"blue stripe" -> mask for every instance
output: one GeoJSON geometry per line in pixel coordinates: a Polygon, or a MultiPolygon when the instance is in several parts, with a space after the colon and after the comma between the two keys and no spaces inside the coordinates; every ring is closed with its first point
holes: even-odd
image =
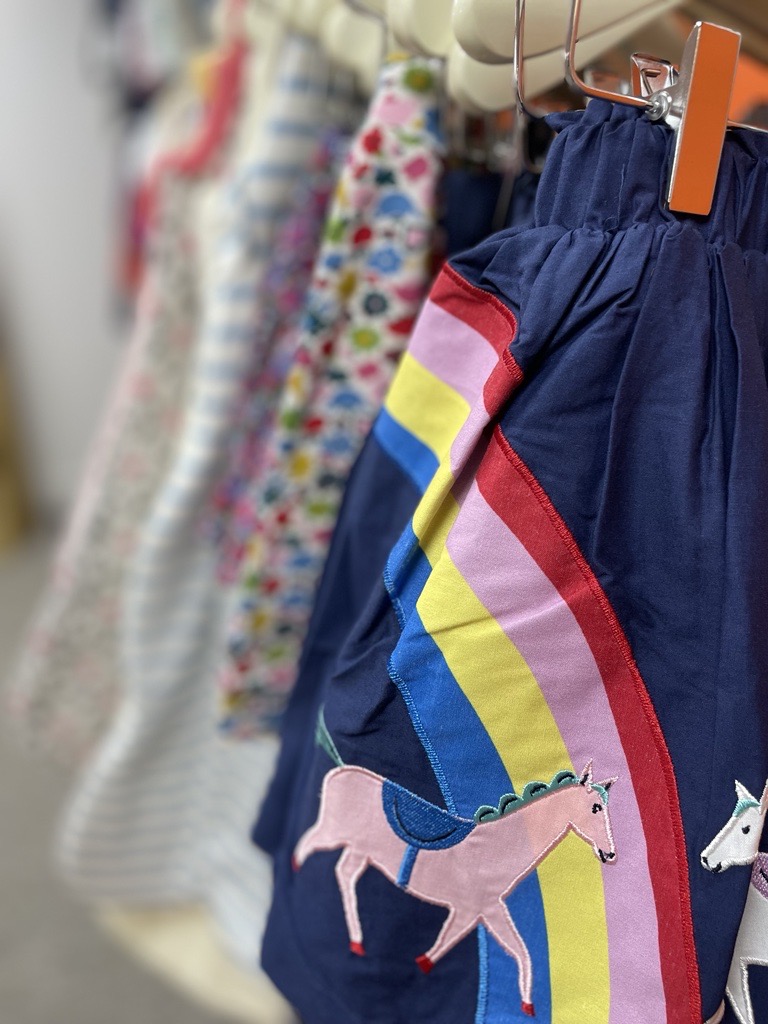
{"type": "Polygon", "coordinates": [[[400,425],[384,407],[375,421],[373,432],[382,447],[393,460],[423,493],[427,488],[438,468],[439,463],[433,452],[400,425]]]}
{"type": "MultiPolygon", "coordinates": [[[[496,749],[472,706],[458,685],[434,639],[426,630],[412,601],[416,588],[407,587],[400,593],[407,619],[401,640],[392,655],[393,680],[403,694],[409,709],[417,709],[421,737],[429,736],[428,757],[440,765],[457,814],[470,818],[481,804],[495,804],[499,797],[514,788],[496,749]],[[477,772],[467,771],[468,760],[482,769],[477,772]]],[[[541,1021],[550,1020],[551,1000],[547,932],[540,886],[535,872],[517,886],[507,901],[508,908],[529,949],[534,963],[535,1001],[541,1021]]],[[[511,993],[517,993],[517,964],[494,942],[489,942],[487,999],[489,1019],[504,1021],[509,1011],[511,993]]],[[[429,563],[422,551],[412,557],[421,563],[413,574],[422,577],[429,572],[429,563]]],[[[438,776],[448,806],[449,794],[438,776]]]]}
{"type": "Polygon", "coordinates": [[[421,550],[418,540],[410,522],[389,555],[384,574],[384,578],[386,586],[397,613],[401,628],[405,627],[410,609],[415,609],[417,601],[428,580],[431,570],[429,563],[421,550]],[[405,573],[406,566],[410,571],[405,573]]]}
{"type": "Polygon", "coordinates": [[[303,137],[311,138],[317,136],[317,126],[303,122],[298,122],[282,119],[276,119],[270,121],[267,126],[268,131],[277,135],[303,137]]]}
{"type": "Polygon", "coordinates": [[[223,394],[215,393],[202,398],[199,404],[199,412],[204,416],[229,414],[233,401],[233,396],[228,393],[223,394]]]}
{"type": "Polygon", "coordinates": [[[411,846],[407,846],[399,870],[397,880],[397,885],[407,889],[418,852],[418,848],[411,846]]]}
{"type": "Polygon", "coordinates": [[[488,936],[486,928],[481,925],[477,928],[478,944],[479,979],[477,1004],[474,1024],[486,1024],[487,1016],[489,974],[488,953],[488,936]]]}
{"type": "MultiPolygon", "coordinates": [[[[410,523],[390,554],[383,577],[404,632],[390,659],[390,675],[404,698],[416,730],[429,758],[449,810],[470,818],[481,804],[495,804],[500,796],[514,787],[497,751],[476,712],[457,683],[435,641],[424,626],[415,607],[432,570],[410,523]],[[469,772],[467,750],[471,747],[471,763],[482,767],[481,772],[469,772]]],[[[551,1019],[551,996],[547,931],[540,885],[535,873],[518,885],[506,903],[535,963],[533,995],[538,1017],[543,1023],[551,1019]]],[[[520,1020],[515,1002],[518,989],[518,965],[497,943],[479,935],[480,969],[476,1022],[520,1020]]],[[[389,424],[380,416],[375,432],[379,443],[423,492],[438,465],[434,453],[389,417],[389,424]],[[427,478],[427,467],[431,465],[434,472],[427,478]]]]}
{"type": "Polygon", "coordinates": [[[209,333],[212,338],[219,342],[239,342],[246,343],[250,341],[256,332],[256,327],[252,324],[243,324],[233,323],[226,318],[222,323],[210,325],[209,333]]]}
{"type": "Polygon", "coordinates": [[[255,284],[253,280],[233,283],[220,283],[215,286],[214,296],[217,301],[234,303],[236,302],[253,301],[257,298],[258,292],[255,284]]]}
{"type": "Polygon", "coordinates": [[[324,95],[326,91],[325,86],[315,79],[305,76],[287,76],[278,80],[278,89],[285,91],[306,92],[310,92],[317,96],[324,95]]]}
{"type": "MultiPolygon", "coordinates": [[[[222,432],[227,426],[227,418],[223,416],[213,424],[204,427],[200,426],[188,433],[190,443],[200,448],[205,448],[209,449],[202,458],[198,453],[190,457],[190,461],[194,461],[196,465],[205,465],[213,461],[210,452],[210,447],[217,443],[222,432]]],[[[186,465],[186,452],[185,457],[182,461],[186,465]]]]}
{"type": "Polygon", "coordinates": [[[243,371],[241,365],[234,365],[228,362],[220,362],[218,359],[208,358],[196,367],[196,371],[200,377],[208,378],[212,380],[229,381],[239,381],[243,371]]]}
{"type": "Polygon", "coordinates": [[[249,221],[255,221],[262,220],[269,221],[288,216],[293,211],[293,207],[291,203],[275,204],[259,204],[253,203],[248,205],[244,212],[249,221]]]}

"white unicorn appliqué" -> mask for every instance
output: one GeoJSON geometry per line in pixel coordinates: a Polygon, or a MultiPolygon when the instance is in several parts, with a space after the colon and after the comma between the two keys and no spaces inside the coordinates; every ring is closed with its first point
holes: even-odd
{"type": "Polygon", "coordinates": [[[749,990],[748,969],[750,965],[768,966],[768,854],[758,852],[759,845],[768,808],[768,781],[759,801],[740,783],[736,781],[737,804],[730,820],[701,854],[701,865],[708,870],[717,873],[733,866],[754,865],[744,912],[737,939],[728,979],[726,993],[740,1024],[756,1024],[749,990]]]}

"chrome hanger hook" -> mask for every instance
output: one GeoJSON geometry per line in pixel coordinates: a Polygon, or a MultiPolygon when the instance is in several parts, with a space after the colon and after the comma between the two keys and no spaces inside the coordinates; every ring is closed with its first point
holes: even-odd
{"type": "Polygon", "coordinates": [[[644,109],[651,109],[651,104],[648,100],[630,95],[622,94],[602,89],[595,85],[587,82],[578,72],[576,62],[576,52],[579,39],[579,29],[583,4],[583,0],[572,0],[571,14],[569,22],[564,54],[566,80],[575,89],[587,96],[644,109]]]}
{"type": "Polygon", "coordinates": [[[517,99],[518,111],[530,120],[541,120],[548,115],[549,111],[542,108],[537,110],[530,106],[526,94],[524,42],[525,38],[526,0],[515,0],[515,29],[513,53],[513,73],[515,81],[515,92],[517,99]]]}
{"type": "Polygon", "coordinates": [[[513,73],[515,81],[515,89],[518,109],[520,113],[530,118],[536,118],[540,116],[527,107],[525,89],[524,50],[525,21],[526,9],[526,0],[515,0],[515,32],[513,54],[513,73]]]}

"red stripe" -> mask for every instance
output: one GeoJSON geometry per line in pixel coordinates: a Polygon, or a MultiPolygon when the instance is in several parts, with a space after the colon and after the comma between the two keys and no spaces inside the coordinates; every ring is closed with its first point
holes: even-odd
{"type": "Polygon", "coordinates": [[[430,294],[431,301],[476,330],[501,354],[510,345],[517,333],[517,320],[513,312],[506,307],[498,298],[469,283],[451,265],[445,265],[435,283],[430,294]]]}
{"type": "Polygon", "coordinates": [[[630,769],[647,841],[650,871],[659,925],[659,939],[668,1024],[701,1024],[702,1014],[698,968],[693,933],[685,839],[673,765],[652,703],[636,665],[627,639],[601,586],[546,493],[497,427],[477,475],[477,483],[487,502],[523,544],[555,586],[577,620],[598,665],[630,769]]]}
{"type": "Polygon", "coordinates": [[[496,417],[505,407],[514,391],[523,380],[523,373],[508,349],[505,348],[499,361],[485,382],[483,393],[483,402],[490,419],[496,417]]]}

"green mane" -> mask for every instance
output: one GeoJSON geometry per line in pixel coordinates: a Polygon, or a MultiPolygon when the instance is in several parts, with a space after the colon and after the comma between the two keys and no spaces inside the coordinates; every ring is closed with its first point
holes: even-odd
{"type": "Polygon", "coordinates": [[[759,808],[760,806],[759,802],[753,799],[746,798],[742,799],[739,799],[734,810],[732,817],[737,818],[751,808],[759,808]]]}
{"type": "MultiPolygon", "coordinates": [[[[539,781],[530,781],[524,788],[522,794],[512,793],[505,794],[501,797],[497,806],[483,805],[478,808],[474,815],[474,820],[479,824],[495,821],[515,811],[524,805],[530,803],[555,790],[567,785],[580,784],[579,778],[570,770],[564,770],[557,773],[549,784],[539,781]]],[[[598,791],[604,803],[607,803],[607,791],[593,783],[592,787],[598,791]]]]}

